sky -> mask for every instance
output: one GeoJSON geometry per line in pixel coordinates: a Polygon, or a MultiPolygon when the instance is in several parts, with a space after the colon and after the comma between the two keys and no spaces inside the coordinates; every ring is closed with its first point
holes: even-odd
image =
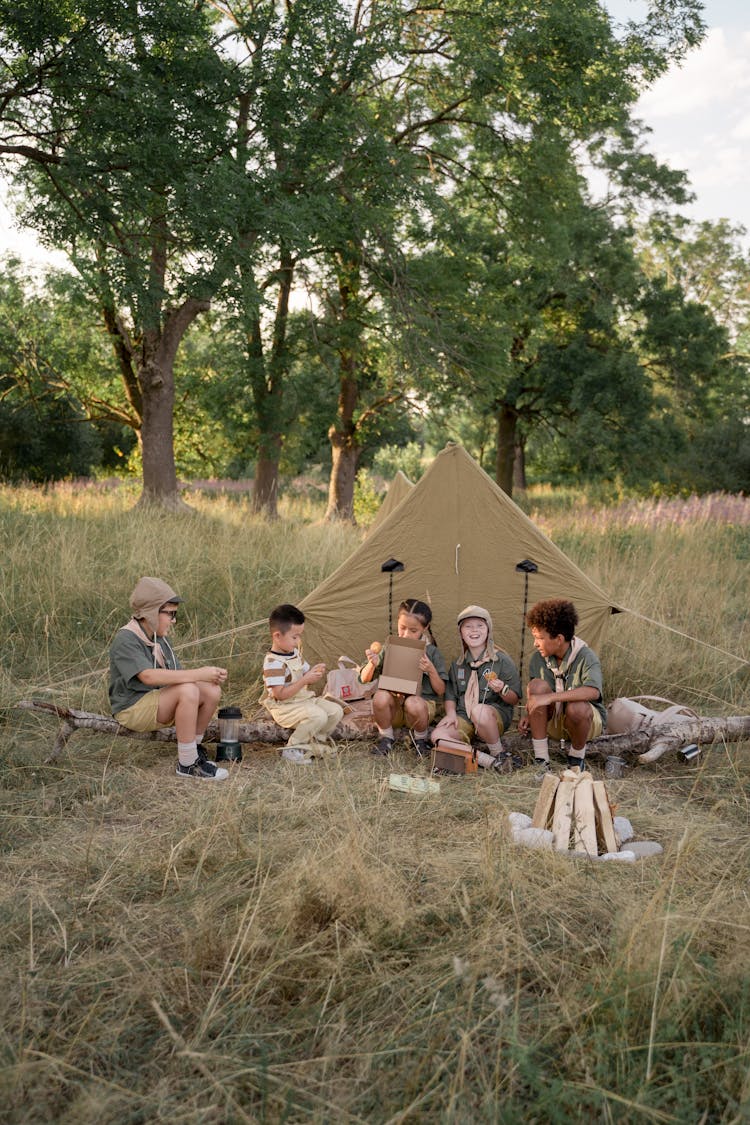
{"type": "MultiPolygon", "coordinates": [[[[728,219],[750,231],[750,190],[747,180],[750,163],[750,0],[704,0],[704,18],[708,31],[700,47],[691,52],[680,67],[674,67],[642,96],[634,112],[652,131],[648,148],[664,163],[687,172],[696,201],[682,210],[694,220],[728,219]]],[[[16,230],[4,194],[0,189],[0,254],[12,250],[29,263],[66,262],[63,255],[50,255],[39,247],[32,234],[16,230]]],[[[602,0],[617,22],[641,18],[647,6],[645,0],[602,0]]]]}
{"type": "MultiPolygon", "coordinates": [[[[690,52],[680,67],[674,67],[641,97],[633,113],[652,129],[648,147],[664,164],[686,171],[697,200],[683,211],[695,220],[729,219],[750,231],[750,192],[747,180],[750,167],[750,0],[704,0],[703,20],[708,29],[700,47],[690,52]]],[[[603,0],[617,22],[640,18],[647,5],[641,0],[603,0]]]]}

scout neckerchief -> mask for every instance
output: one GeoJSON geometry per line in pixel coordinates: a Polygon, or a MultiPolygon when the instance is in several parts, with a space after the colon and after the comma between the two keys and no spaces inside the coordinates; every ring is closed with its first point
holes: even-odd
{"type": "Polygon", "coordinates": [[[469,655],[468,649],[464,656],[464,661],[472,670],[469,677],[464,697],[464,707],[469,720],[472,721],[472,711],[479,703],[479,687],[477,671],[476,669],[489,660],[494,662],[500,650],[495,649],[493,655],[488,655],[486,650],[482,657],[476,660],[466,660],[466,656],[469,655]]]}
{"type": "MultiPolygon", "coordinates": [[[[167,669],[168,665],[164,652],[160,644],[156,639],[156,634],[152,640],[148,636],[135,618],[132,618],[123,628],[132,632],[144,643],[153,650],[153,665],[156,669],[157,666],[167,669]]],[[[165,637],[164,638],[168,648],[172,651],[165,637]]],[[[174,659],[174,653],[172,655],[174,659]]]]}
{"type": "MultiPolygon", "coordinates": [[[[584,641],[575,635],[571,641],[569,649],[564,658],[562,663],[557,666],[553,665],[548,657],[543,657],[547,667],[553,675],[555,682],[555,694],[565,691],[565,677],[578,654],[585,645],[584,641]]],[[[559,717],[562,712],[562,701],[558,700],[555,704],[555,716],[559,717]]]]}

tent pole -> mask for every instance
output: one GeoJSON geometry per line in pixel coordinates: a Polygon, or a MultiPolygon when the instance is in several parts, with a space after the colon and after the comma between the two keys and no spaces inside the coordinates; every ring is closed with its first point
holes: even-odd
{"type": "Polygon", "coordinates": [[[538,573],[538,566],[532,561],[528,559],[524,559],[515,566],[516,571],[524,573],[524,598],[521,629],[521,641],[520,650],[519,675],[523,686],[524,670],[523,662],[524,656],[526,619],[528,600],[528,595],[529,573],[538,573]]]}

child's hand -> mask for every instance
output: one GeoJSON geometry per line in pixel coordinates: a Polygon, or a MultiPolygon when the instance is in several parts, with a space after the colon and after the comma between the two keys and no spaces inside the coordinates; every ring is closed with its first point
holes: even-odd
{"type": "Polygon", "coordinates": [[[377,666],[379,662],[382,649],[381,643],[377,641],[373,641],[369,647],[365,651],[368,662],[374,666],[377,666]]]}
{"type": "Polygon", "coordinates": [[[306,675],[305,679],[311,683],[319,681],[322,678],[326,671],[326,667],[324,663],[319,663],[312,667],[311,668],[306,675]]]}
{"type": "Polygon", "coordinates": [[[220,684],[226,681],[228,674],[227,670],[223,668],[214,666],[205,666],[196,670],[196,677],[199,682],[207,682],[216,684],[220,684]]]}
{"type": "Polygon", "coordinates": [[[485,673],[485,677],[487,684],[492,691],[499,695],[505,685],[504,681],[500,679],[493,673],[493,674],[489,676],[485,673]]]}
{"type": "Polygon", "coordinates": [[[425,673],[429,674],[430,670],[434,670],[434,664],[425,653],[420,657],[419,666],[420,670],[425,673]]]}

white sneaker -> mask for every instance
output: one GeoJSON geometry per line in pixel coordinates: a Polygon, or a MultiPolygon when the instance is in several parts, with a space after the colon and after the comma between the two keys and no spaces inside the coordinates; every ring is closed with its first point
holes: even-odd
{"type": "Polygon", "coordinates": [[[336,747],[332,742],[313,739],[310,744],[309,749],[311,756],[317,758],[336,757],[338,752],[336,747]]]}
{"type": "Polygon", "coordinates": [[[282,750],[281,759],[297,764],[312,764],[312,759],[309,747],[301,746],[288,745],[282,750]]]}

